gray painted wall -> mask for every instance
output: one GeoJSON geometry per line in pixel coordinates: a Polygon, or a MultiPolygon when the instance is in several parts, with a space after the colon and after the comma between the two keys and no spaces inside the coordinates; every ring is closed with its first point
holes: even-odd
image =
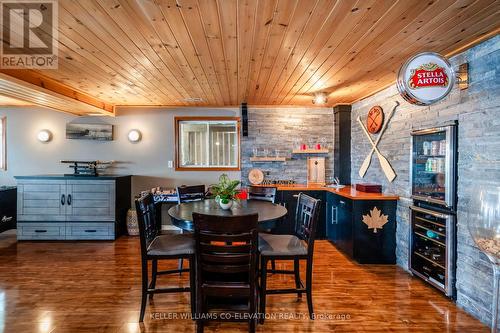
{"type": "Polygon", "coordinates": [[[248,173],[253,168],[258,168],[267,173],[266,179],[294,180],[298,183],[306,184],[307,176],[307,156],[322,156],[326,158],[325,162],[327,182],[329,176],[333,174],[333,110],[328,108],[258,108],[248,107],[248,121],[249,136],[242,138],[241,146],[242,154],[242,181],[248,185],[248,173]],[[316,142],[321,137],[328,139],[326,144],[331,153],[318,155],[308,154],[290,154],[294,148],[294,140],[299,137],[306,145],[311,137],[316,142]],[[275,149],[287,151],[291,159],[284,163],[279,162],[261,163],[250,162],[254,146],[260,149],[269,148],[272,154],[275,149]]]}
{"type": "MultiPolygon", "coordinates": [[[[132,194],[158,186],[171,187],[184,184],[211,184],[217,181],[221,172],[178,172],[168,167],[168,160],[174,160],[174,117],[182,115],[196,116],[200,115],[239,116],[239,108],[217,109],[189,108],[168,109],[164,108],[122,108],[118,110],[119,117],[92,117],[82,118],[41,108],[5,107],[0,109],[0,117],[7,116],[7,171],[0,171],[0,184],[15,184],[14,175],[24,175],[65,173],[72,171],[58,161],[65,159],[116,160],[117,164],[111,171],[116,174],[133,174],[132,194]],[[70,121],[106,123],[114,125],[114,141],[104,142],[81,140],[66,140],[65,135],[65,125],[70,121]],[[48,129],[54,134],[50,143],[41,143],[35,138],[40,129],[48,129]],[[133,128],[139,129],[144,134],[141,142],[133,144],[128,141],[127,134],[133,128]]],[[[230,172],[230,177],[238,179],[241,172],[230,172]]]]}
{"type": "Polygon", "coordinates": [[[408,243],[410,192],[409,170],[410,162],[410,132],[412,128],[421,128],[432,127],[451,120],[459,120],[458,201],[458,244],[457,277],[458,305],[484,322],[489,323],[491,316],[490,312],[493,282],[492,269],[486,257],[475,247],[467,229],[468,201],[474,194],[473,184],[480,186],[486,184],[500,186],[500,37],[497,36],[453,58],[454,67],[463,62],[469,62],[470,87],[462,92],[456,87],[446,99],[429,107],[414,106],[402,100],[394,85],[353,105],[352,116],[352,182],[359,182],[358,170],[371,147],[355,118],[359,115],[365,120],[368,110],[375,105],[381,105],[388,113],[395,99],[402,103],[391,121],[379,146],[381,153],[385,155],[391,163],[398,176],[393,183],[388,183],[375,156],[364,180],[383,184],[384,192],[397,194],[402,196],[398,206],[397,229],[397,263],[406,270],[408,263],[408,243]]]}

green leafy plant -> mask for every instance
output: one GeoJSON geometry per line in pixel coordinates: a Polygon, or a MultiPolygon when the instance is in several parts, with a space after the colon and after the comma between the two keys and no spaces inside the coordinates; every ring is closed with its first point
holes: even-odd
{"type": "Polygon", "coordinates": [[[237,200],[237,196],[238,192],[237,188],[240,182],[239,180],[230,180],[227,174],[222,174],[219,178],[219,183],[211,186],[211,190],[213,197],[219,197],[219,198],[223,204],[227,204],[232,200],[237,200]]]}

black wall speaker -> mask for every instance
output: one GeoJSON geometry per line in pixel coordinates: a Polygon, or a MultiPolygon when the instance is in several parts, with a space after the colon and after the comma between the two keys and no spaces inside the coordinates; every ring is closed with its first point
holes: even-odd
{"type": "Polygon", "coordinates": [[[241,106],[241,116],[242,136],[246,137],[247,135],[248,137],[248,110],[247,103],[242,103],[241,106]]]}

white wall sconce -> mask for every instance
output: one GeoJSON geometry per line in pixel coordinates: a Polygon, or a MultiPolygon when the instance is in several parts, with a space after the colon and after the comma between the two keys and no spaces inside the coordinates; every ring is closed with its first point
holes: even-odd
{"type": "Polygon", "coordinates": [[[316,105],[322,105],[327,103],[328,101],[328,95],[324,92],[318,92],[314,94],[314,99],[313,97],[312,103],[316,105]]]}
{"type": "Polygon", "coordinates": [[[133,129],[129,131],[128,136],[128,140],[133,143],[136,143],[140,141],[142,137],[142,133],[138,130],[137,129],[133,129]]]}
{"type": "Polygon", "coordinates": [[[50,141],[51,141],[52,137],[52,133],[48,130],[46,129],[42,129],[44,130],[40,130],[37,135],[37,139],[41,142],[46,143],[50,141]]]}

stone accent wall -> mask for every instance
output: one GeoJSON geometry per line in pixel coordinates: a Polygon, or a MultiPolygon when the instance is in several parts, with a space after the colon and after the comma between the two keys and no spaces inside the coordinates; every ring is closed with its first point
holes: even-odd
{"type": "Polygon", "coordinates": [[[409,133],[413,129],[432,127],[453,120],[459,120],[458,198],[457,291],[457,304],[486,324],[490,324],[493,282],[492,269],[487,258],[475,247],[467,229],[468,200],[475,195],[473,185],[486,184],[500,186],[500,36],[496,36],[452,58],[452,62],[455,67],[464,62],[469,62],[469,89],[461,91],[456,86],[448,97],[439,103],[428,107],[414,106],[402,100],[394,85],[353,105],[352,116],[352,169],[351,173],[353,182],[370,181],[383,184],[384,192],[401,195],[397,216],[397,264],[408,270],[409,212],[408,207],[411,203],[409,174],[411,142],[409,133]],[[357,174],[360,166],[371,147],[355,118],[359,115],[365,120],[368,110],[374,105],[381,105],[387,114],[396,99],[401,103],[389,125],[385,134],[379,145],[380,151],[388,158],[398,176],[392,184],[387,182],[375,154],[367,174],[362,180],[357,174]]]}
{"type": "Polygon", "coordinates": [[[309,138],[319,139],[324,136],[327,140],[327,146],[330,150],[329,154],[316,155],[326,157],[325,165],[327,181],[329,176],[333,174],[333,110],[329,108],[258,108],[248,107],[248,127],[249,133],[248,137],[242,137],[241,146],[241,173],[243,184],[248,186],[248,172],[253,168],[258,168],[265,172],[266,179],[290,179],[300,183],[306,183],[307,177],[307,157],[312,155],[291,153],[294,148],[294,139],[298,137],[307,144],[309,138]],[[254,147],[262,149],[268,147],[273,154],[275,149],[287,151],[291,159],[286,162],[255,163],[250,161],[254,147]]]}

